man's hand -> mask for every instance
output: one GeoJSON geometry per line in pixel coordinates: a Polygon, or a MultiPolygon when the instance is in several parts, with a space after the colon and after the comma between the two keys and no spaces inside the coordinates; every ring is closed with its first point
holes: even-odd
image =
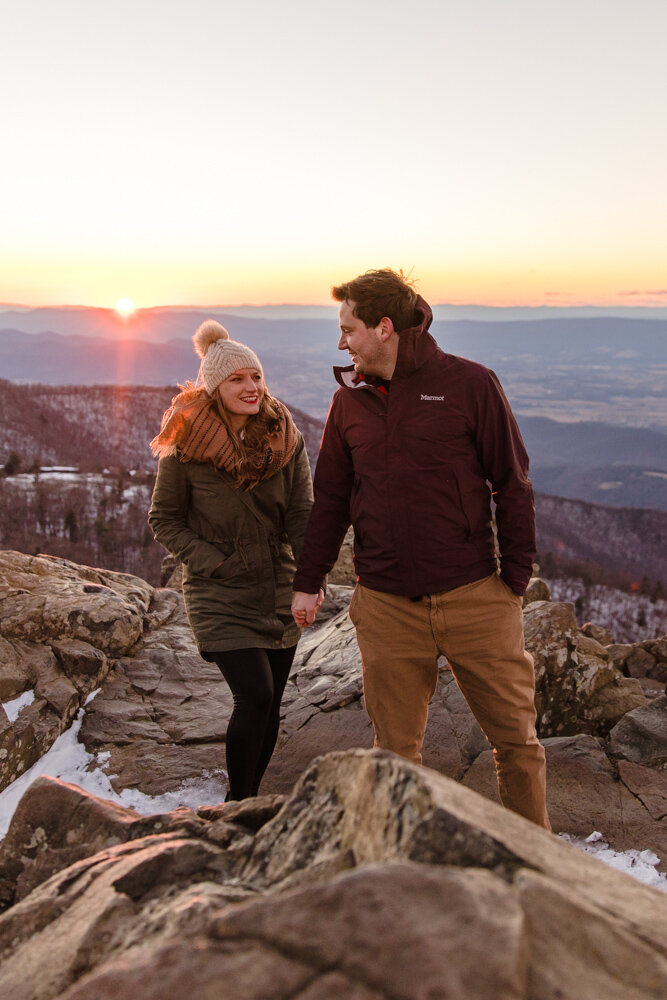
{"type": "Polygon", "coordinates": [[[295,592],[294,594],[291,608],[294,620],[298,627],[303,628],[313,624],[318,610],[324,600],[324,593],[321,588],[318,594],[308,594],[301,592],[295,592]]]}

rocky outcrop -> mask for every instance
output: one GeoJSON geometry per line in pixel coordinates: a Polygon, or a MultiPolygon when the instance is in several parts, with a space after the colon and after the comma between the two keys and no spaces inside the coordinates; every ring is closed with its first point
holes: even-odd
{"type": "MultiPolygon", "coordinates": [[[[91,570],[60,560],[3,553],[4,583],[1,609],[15,609],[3,619],[0,676],[5,702],[25,690],[35,690],[35,700],[14,719],[0,722],[0,758],[6,782],[40,756],[67,725],[91,691],[101,689],[86,707],[79,737],[118,792],[128,787],[152,796],[174,791],[204,774],[225,780],[225,733],[233,702],[218,670],[198,656],[184,612],[181,595],[172,589],[154,590],[134,577],[91,570]],[[40,614],[45,618],[44,638],[40,643],[40,614]],[[97,618],[101,623],[95,632],[89,623],[97,618]]],[[[599,827],[614,848],[652,848],[667,869],[667,837],[661,803],[667,792],[663,759],[665,709],[659,681],[629,678],[621,672],[640,655],[658,662],[665,639],[622,649],[602,645],[605,634],[577,628],[571,606],[537,600],[525,606],[526,640],[536,660],[540,733],[546,742],[549,772],[549,807],[555,829],[585,835],[599,827]]],[[[372,745],[373,733],[362,703],[361,665],[353,627],[346,612],[351,588],[333,583],[328,589],[319,629],[305,631],[285,694],[279,745],[261,787],[265,793],[286,794],[318,754],[372,745]]],[[[487,743],[442,658],[438,688],[431,704],[424,753],[425,764],[494,799],[497,795],[492,758],[487,743]]]]}
{"type": "Polygon", "coordinates": [[[197,652],[179,595],[169,590],[154,592],[153,625],[125,656],[117,660],[100,693],[87,708],[79,736],[87,750],[103,761],[113,787],[119,790],[130,786],[150,796],[178,789],[187,780],[205,773],[222,775],[225,763],[224,740],[232,705],[231,695],[218,669],[202,660],[197,652]]]}
{"type": "Polygon", "coordinates": [[[182,812],[138,821],[57,783],[27,793],[10,831],[15,852],[23,852],[24,893],[0,918],[0,1000],[111,1000],[124,995],[153,1000],[178,1000],[182,997],[261,1000],[334,1000],[426,1000],[540,1000],[544,998],[657,1000],[667,989],[667,896],[642,886],[442,776],[380,751],[357,751],[318,758],[304,774],[284,804],[260,799],[241,810],[225,806],[206,815],[182,812]],[[78,831],[80,858],[55,857],[68,821],[78,831]],[[49,864],[34,878],[29,871],[50,856],[49,864]],[[87,823],[91,828],[89,854],[83,848],[87,823]]]}
{"type": "Polygon", "coordinates": [[[609,744],[611,753],[616,757],[637,763],[655,766],[667,766],[667,696],[662,695],[647,705],[630,712],[622,718],[610,733],[609,744]]]}
{"type": "Polygon", "coordinates": [[[606,736],[611,728],[628,712],[647,703],[640,684],[636,680],[624,677],[610,660],[607,649],[595,639],[578,630],[573,605],[564,603],[533,602],[524,611],[524,626],[526,646],[532,654],[535,662],[536,688],[536,706],[538,714],[538,731],[541,736],[560,736],[584,733],[606,736]]]}
{"type": "Polygon", "coordinates": [[[0,552],[0,698],[8,703],[25,692],[34,691],[34,701],[22,709],[13,722],[0,711],[0,788],[5,787],[43,755],[67,727],[92,691],[103,689],[87,707],[83,727],[83,739],[89,752],[104,754],[114,788],[136,787],[150,795],[170,790],[204,771],[220,773],[224,765],[224,736],[232,701],[217,669],[201,660],[195,648],[180,597],[172,590],[156,590],[139,578],[81,566],[59,558],[0,552]]]}
{"type": "Polygon", "coordinates": [[[608,647],[611,662],[623,673],[629,677],[652,680],[662,685],[667,684],[667,636],[657,639],[644,641],[634,644],[613,644],[608,647]]]}
{"type": "Polygon", "coordinates": [[[135,577],[83,567],[55,557],[31,557],[15,552],[0,552],[0,698],[3,703],[11,702],[27,692],[34,692],[34,700],[23,708],[13,723],[0,711],[0,788],[4,787],[35,762],[67,727],[89,694],[103,683],[114,658],[130,649],[142,633],[145,616],[149,610],[153,588],[135,577]]]}

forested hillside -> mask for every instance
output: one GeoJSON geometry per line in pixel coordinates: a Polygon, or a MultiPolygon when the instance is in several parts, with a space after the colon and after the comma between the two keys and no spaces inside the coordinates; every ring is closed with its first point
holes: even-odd
{"type": "MultiPolygon", "coordinates": [[[[154,470],[156,464],[148,445],[159,429],[162,415],[178,390],[178,386],[87,386],[19,385],[0,379],[0,467],[6,463],[11,452],[15,452],[24,471],[38,465],[74,465],[82,471],[95,471],[110,467],[140,470],[154,470]]],[[[323,423],[295,408],[289,407],[305,438],[312,465],[315,461],[323,423]]]]}
{"type": "Polygon", "coordinates": [[[591,563],[636,581],[646,577],[654,581],[667,582],[665,560],[667,549],[667,512],[637,508],[619,508],[550,496],[537,493],[536,498],[538,533],[538,546],[541,553],[551,552],[559,556],[591,563]]]}

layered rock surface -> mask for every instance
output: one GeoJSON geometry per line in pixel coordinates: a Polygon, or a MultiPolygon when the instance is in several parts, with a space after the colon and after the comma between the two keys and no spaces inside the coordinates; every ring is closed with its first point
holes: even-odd
{"type": "Polygon", "coordinates": [[[335,1000],[546,1000],[650,1000],[657,1000],[667,992],[667,897],[616,872],[445,777],[382,752],[358,750],[321,757],[306,770],[285,802],[273,799],[144,818],[93,799],[52,779],[43,779],[24,796],[0,857],[0,874],[13,905],[0,917],[0,1000],[109,1000],[138,995],[147,1000],[239,1000],[335,1000]]]}

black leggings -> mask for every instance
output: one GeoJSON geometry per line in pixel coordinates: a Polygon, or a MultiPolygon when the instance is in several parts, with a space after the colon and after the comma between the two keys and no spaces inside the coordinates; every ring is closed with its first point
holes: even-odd
{"type": "Polygon", "coordinates": [[[220,669],[233,695],[234,708],[228,726],[226,740],[226,754],[229,788],[226,800],[238,800],[257,795],[261,780],[274,750],[279,730],[281,701],[296,650],[295,646],[285,649],[271,649],[253,648],[209,653],[210,657],[220,669]]]}

